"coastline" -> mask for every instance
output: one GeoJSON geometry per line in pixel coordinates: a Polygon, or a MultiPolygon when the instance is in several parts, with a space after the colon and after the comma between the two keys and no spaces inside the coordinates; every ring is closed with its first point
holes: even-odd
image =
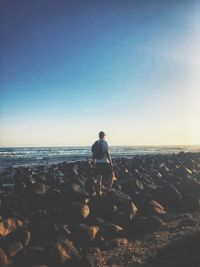
{"type": "Polygon", "coordinates": [[[164,266],[190,266],[183,264],[190,262],[192,266],[199,266],[200,258],[198,251],[195,255],[191,254],[200,241],[199,235],[200,227],[200,153],[182,152],[176,154],[137,155],[132,158],[120,157],[113,159],[116,178],[112,192],[108,192],[105,186],[102,196],[96,196],[93,187],[93,164],[89,161],[63,162],[57,164],[10,168],[1,173],[1,187],[0,232],[1,236],[0,243],[0,260],[7,258],[7,262],[3,266],[34,266],[43,264],[48,267],[65,266],[98,267],[109,266],[149,266],[153,267],[164,266]],[[36,259],[31,262],[32,257],[36,259]],[[180,245],[182,249],[180,254],[180,245]]]}
{"type": "MultiPolygon", "coordinates": [[[[8,167],[17,167],[43,165],[57,164],[66,161],[90,160],[92,156],[91,153],[91,147],[85,146],[64,146],[62,147],[20,147],[0,148],[0,172],[8,167]]],[[[142,155],[168,154],[177,154],[181,152],[200,152],[200,146],[173,146],[168,146],[110,146],[110,153],[112,157],[117,158],[121,157],[132,158],[135,156],[142,155]]]]}

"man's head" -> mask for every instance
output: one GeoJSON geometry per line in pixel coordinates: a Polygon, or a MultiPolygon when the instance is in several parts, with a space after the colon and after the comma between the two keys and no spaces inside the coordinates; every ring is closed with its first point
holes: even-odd
{"type": "Polygon", "coordinates": [[[106,135],[105,132],[101,131],[99,133],[99,137],[100,139],[104,139],[106,135]]]}

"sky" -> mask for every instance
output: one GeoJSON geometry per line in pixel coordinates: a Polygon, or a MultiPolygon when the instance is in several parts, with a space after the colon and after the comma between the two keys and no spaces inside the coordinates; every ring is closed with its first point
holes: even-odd
{"type": "Polygon", "coordinates": [[[100,130],[106,131],[109,145],[200,145],[200,0],[65,0],[0,0],[0,143],[0,147],[41,146],[88,146],[96,139],[100,130]]]}

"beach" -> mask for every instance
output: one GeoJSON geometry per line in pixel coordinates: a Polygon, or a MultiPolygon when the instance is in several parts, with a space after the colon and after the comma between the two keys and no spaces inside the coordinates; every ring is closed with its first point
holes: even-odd
{"type": "Polygon", "coordinates": [[[92,267],[115,266],[148,266],[152,267],[165,266],[200,266],[200,258],[198,249],[200,244],[200,152],[180,152],[176,154],[156,154],[135,155],[131,157],[117,157],[113,158],[114,171],[116,178],[112,191],[108,192],[105,178],[102,196],[97,196],[95,192],[94,165],[90,160],[66,161],[55,164],[8,167],[1,172],[0,247],[0,266],[27,267],[45,266],[49,267],[70,266],[92,267]]]}
{"type": "Polygon", "coordinates": [[[200,107],[199,103],[200,95],[200,0],[173,1],[111,0],[92,1],[0,0],[1,17],[0,70],[1,76],[0,81],[0,267],[200,267],[200,107]]]}

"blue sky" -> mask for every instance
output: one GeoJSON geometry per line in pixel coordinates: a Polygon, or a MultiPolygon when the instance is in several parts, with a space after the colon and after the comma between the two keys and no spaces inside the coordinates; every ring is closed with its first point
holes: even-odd
{"type": "Polygon", "coordinates": [[[200,115],[197,100],[199,96],[200,80],[198,76],[200,68],[200,34],[200,1],[194,0],[161,1],[155,0],[100,0],[71,1],[63,0],[29,0],[23,1],[1,0],[1,13],[0,74],[1,97],[0,104],[0,146],[24,146],[87,145],[91,143],[101,128],[107,132],[109,142],[114,145],[137,145],[200,144],[200,129],[197,122],[200,115]]]}

